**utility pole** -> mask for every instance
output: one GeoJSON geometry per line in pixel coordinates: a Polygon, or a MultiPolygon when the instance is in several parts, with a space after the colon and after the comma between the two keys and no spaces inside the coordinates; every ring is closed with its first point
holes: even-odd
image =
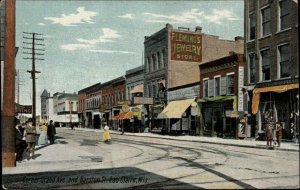
{"type": "Polygon", "coordinates": [[[2,136],[1,134],[2,154],[2,163],[4,167],[16,167],[15,156],[15,123],[14,119],[15,115],[15,50],[16,52],[15,43],[15,0],[7,0],[2,2],[0,6],[5,6],[4,11],[5,9],[5,18],[4,53],[4,72],[3,95],[3,104],[1,128],[2,136]]]}
{"type": "Polygon", "coordinates": [[[34,124],[36,121],[36,79],[35,75],[36,73],[40,73],[40,71],[36,71],[35,66],[35,61],[38,60],[45,60],[36,56],[40,56],[45,54],[40,52],[46,51],[45,50],[45,44],[41,43],[41,42],[45,40],[43,38],[39,38],[36,36],[40,36],[43,34],[33,33],[23,32],[24,36],[23,37],[24,40],[23,45],[31,46],[32,47],[25,47],[23,46],[23,49],[27,51],[24,51],[23,54],[30,55],[32,55],[28,57],[24,57],[24,59],[31,59],[32,61],[32,70],[27,70],[27,72],[31,74],[32,84],[32,117],[34,124]],[[32,42],[28,42],[29,39],[32,42]],[[29,51],[27,50],[31,50],[31,52],[27,52],[29,51]],[[39,43],[36,42],[39,41],[39,43]],[[43,47],[43,49],[40,48],[43,47]]]}
{"type": "Polygon", "coordinates": [[[70,124],[70,128],[73,129],[72,120],[72,111],[73,103],[70,99],[69,102],[69,110],[70,124]]]}
{"type": "Polygon", "coordinates": [[[26,82],[24,80],[20,80],[20,71],[18,68],[17,73],[17,89],[18,87],[17,92],[17,104],[20,104],[20,100],[19,102],[20,96],[20,86],[25,84],[22,82],[26,82]]]}

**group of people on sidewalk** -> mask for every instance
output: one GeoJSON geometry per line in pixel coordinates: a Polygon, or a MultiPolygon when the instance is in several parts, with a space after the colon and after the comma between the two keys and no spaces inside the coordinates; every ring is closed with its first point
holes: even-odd
{"type": "Polygon", "coordinates": [[[25,123],[21,124],[19,120],[17,118],[15,119],[16,125],[15,135],[16,143],[16,161],[20,162],[21,161],[23,160],[23,155],[25,151],[27,160],[34,159],[36,158],[34,156],[36,143],[39,145],[47,145],[48,143],[48,138],[50,142],[50,144],[54,144],[56,130],[52,120],[51,120],[49,125],[47,127],[45,123],[41,123],[39,127],[40,131],[40,135],[38,137],[37,132],[36,124],[33,121],[30,117],[25,123]]]}
{"type": "MultiPolygon", "coordinates": [[[[266,136],[267,146],[269,149],[273,149],[274,147],[272,144],[274,140],[274,130],[276,134],[276,138],[277,142],[279,148],[281,143],[282,138],[282,134],[283,128],[280,122],[276,122],[275,126],[274,127],[274,123],[270,121],[271,122],[266,123],[265,126],[265,132],[266,136]]],[[[275,145],[275,142],[274,143],[275,145]]]]}

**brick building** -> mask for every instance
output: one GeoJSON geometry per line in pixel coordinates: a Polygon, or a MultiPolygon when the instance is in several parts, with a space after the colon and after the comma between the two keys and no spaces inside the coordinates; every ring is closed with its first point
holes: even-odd
{"type": "Polygon", "coordinates": [[[120,113],[121,113],[122,107],[124,105],[128,103],[125,99],[125,79],[123,76],[104,83],[101,85],[102,97],[102,103],[105,108],[104,110],[103,108],[104,113],[103,118],[108,122],[110,126],[114,126],[115,127],[119,125],[118,121],[112,119],[120,113]]]}
{"type": "Polygon", "coordinates": [[[246,64],[245,75],[245,85],[248,86],[248,92],[252,100],[252,106],[249,111],[253,112],[252,125],[256,125],[256,136],[263,134],[263,124],[272,118],[272,122],[281,122],[284,126],[283,138],[290,139],[295,139],[299,134],[299,70],[298,19],[298,1],[290,0],[261,0],[259,1],[245,1],[245,34],[246,38],[245,49],[246,64]]]}
{"type": "Polygon", "coordinates": [[[239,113],[243,113],[244,109],[244,95],[242,91],[244,80],[244,61],[243,54],[234,54],[212,61],[206,62],[199,65],[200,73],[200,99],[197,100],[201,111],[200,118],[201,123],[200,130],[201,135],[217,136],[222,137],[239,137],[237,125],[239,113]]]}
{"type": "Polygon", "coordinates": [[[170,89],[199,82],[199,64],[205,62],[217,59],[229,55],[230,50],[239,53],[243,53],[244,49],[244,41],[242,37],[236,37],[234,41],[219,39],[219,36],[208,35],[201,32],[201,27],[196,27],[194,32],[189,29],[180,27],[176,30],[171,24],[166,24],[166,27],[150,36],[146,36],[144,43],[145,52],[144,57],[145,63],[144,68],[145,72],[144,91],[144,96],[153,98],[154,105],[150,109],[150,117],[153,127],[164,128],[165,131],[169,132],[171,130],[169,121],[156,120],[159,113],[161,113],[170,101],[167,93],[170,89]]]}
{"type": "Polygon", "coordinates": [[[84,119],[80,121],[83,122],[84,126],[90,128],[94,128],[99,129],[101,125],[101,119],[102,115],[99,111],[99,107],[101,102],[101,83],[97,83],[84,89],[78,92],[79,94],[79,107],[81,112],[79,114],[84,115],[84,119]]]}

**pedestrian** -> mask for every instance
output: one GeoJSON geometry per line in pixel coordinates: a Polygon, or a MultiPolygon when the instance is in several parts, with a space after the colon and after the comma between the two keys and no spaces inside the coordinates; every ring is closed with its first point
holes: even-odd
{"type": "Polygon", "coordinates": [[[272,142],[274,137],[273,132],[274,134],[273,129],[274,131],[273,123],[271,122],[267,122],[269,123],[266,123],[265,127],[265,131],[267,143],[267,147],[270,149],[274,148],[272,146],[272,142]]]}
{"type": "Polygon", "coordinates": [[[282,134],[283,128],[281,124],[279,123],[281,122],[277,122],[277,127],[276,134],[278,146],[279,148],[281,143],[282,138],[282,134]]]}
{"type": "Polygon", "coordinates": [[[30,158],[34,159],[35,145],[36,128],[35,123],[34,124],[32,118],[29,118],[27,122],[27,124],[25,130],[25,135],[26,143],[28,144],[27,149],[27,160],[31,159],[30,158]],[[30,155],[31,153],[31,157],[30,155]]]}
{"type": "Polygon", "coordinates": [[[104,123],[105,126],[104,127],[103,139],[105,143],[108,143],[111,139],[109,132],[109,128],[107,124],[108,123],[104,123]]]}
{"type": "Polygon", "coordinates": [[[48,128],[42,120],[41,126],[39,127],[41,132],[40,133],[39,139],[38,140],[38,144],[41,145],[46,145],[48,144],[47,129],[48,128]]]}
{"type": "Polygon", "coordinates": [[[48,126],[47,131],[48,139],[50,140],[50,144],[54,144],[55,137],[56,131],[55,126],[53,124],[53,120],[50,120],[50,124],[48,126]]]}
{"type": "Polygon", "coordinates": [[[20,122],[16,117],[15,120],[15,125],[16,123],[15,132],[15,136],[16,144],[15,142],[16,152],[16,160],[17,162],[21,162],[23,158],[23,153],[26,148],[27,143],[23,140],[23,136],[22,133],[20,129],[22,128],[20,124],[20,122]],[[25,144],[25,148],[24,146],[25,144]]]}

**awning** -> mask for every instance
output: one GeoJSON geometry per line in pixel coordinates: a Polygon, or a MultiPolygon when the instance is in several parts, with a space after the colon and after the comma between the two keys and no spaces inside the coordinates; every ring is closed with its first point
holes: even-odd
{"type": "Polygon", "coordinates": [[[129,111],[130,112],[123,112],[118,115],[113,117],[113,119],[121,119],[119,120],[124,119],[131,119],[133,115],[133,112],[129,111]]]}
{"type": "Polygon", "coordinates": [[[213,96],[215,97],[202,98],[197,100],[198,103],[211,102],[222,102],[226,101],[233,100],[233,110],[237,110],[237,97],[235,96],[213,96]]]}
{"type": "Polygon", "coordinates": [[[280,93],[285,92],[289,90],[299,88],[299,84],[288,84],[286,85],[274,86],[270,87],[260,88],[254,89],[253,93],[252,104],[252,114],[256,114],[257,113],[260,100],[260,93],[265,92],[275,92],[280,93]]]}
{"type": "Polygon", "coordinates": [[[185,100],[171,101],[158,116],[157,118],[159,119],[176,118],[181,118],[183,113],[184,113],[189,106],[196,100],[193,99],[187,99],[185,100]]]}
{"type": "Polygon", "coordinates": [[[132,93],[143,93],[144,89],[144,88],[143,84],[138,85],[134,86],[134,88],[129,92],[132,93]]]}

